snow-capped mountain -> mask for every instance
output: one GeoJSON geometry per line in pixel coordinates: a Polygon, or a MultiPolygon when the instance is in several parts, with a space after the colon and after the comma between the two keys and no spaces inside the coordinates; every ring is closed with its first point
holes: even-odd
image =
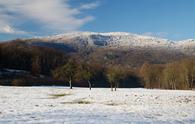
{"type": "Polygon", "coordinates": [[[131,67],[139,67],[145,62],[160,64],[175,61],[186,58],[190,57],[195,57],[195,40],[192,39],[180,41],[173,41],[165,39],[128,33],[120,32],[103,33],[85,32],[75,32],[69,33],[59,35],[43,37],[39,37],[30,39],[18,39],[2,43],[3,48],[6,47],[10,47],[10,49],[17,47],[22,50],[30,49],[31,50],[36,50],[36,48],[41,49],[61,52],[68,56],[70,56],[79,60],[94,62],[107,65],[112,64],[126,64],[131,67]]]}
{"type": "MultiPolygon", "coordinates": [[[[115,32],[105,33],[85,32],[72,32],[74,33],[69,33],[52,36],[44,37],[40,37],[33,40],[45,43],[58,43],[62,45],[66,45],[75,46],[78,48],[89,47],[87,46],[94,47],[102,47],[121,48],[125,49],[132,48],[156,48],[160,49],[177,50],[188,52],[195,53],[195,40],[191,39],[190,40],[176,41],[171,41],[171,40],[154,37],[141,35],[123,32],[115,32]]],[[[34,43],[38,43],[36,42],[31,42],[34,43]]]]}

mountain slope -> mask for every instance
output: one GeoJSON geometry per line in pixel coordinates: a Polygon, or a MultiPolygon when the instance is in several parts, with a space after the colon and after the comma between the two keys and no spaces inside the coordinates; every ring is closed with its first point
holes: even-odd
{"type": "MultiPolygon", "coordinates": [[[[36,46],[40,47],[53,48],[61,51],[67,54],[80,60],[90,61],[105,65],[112,64],[120,64],[127,65],[133,67],[140,67],[144,62],[148,62],[156,64],[160,64],[174,61],[185,58],[194,57],[195,55],[195,40],[172,41],[165,39],[158,38],[122,32],[101,33],[87,32],[75,32],[69,33],[59,35],[44,37],[39,37],[30,39],[26,39],[20,40],[22,39],[11,41],[20,45],[33,47],[36,46]]],[[[8,41],[4,44],[9,43],[8,41]]]]}
{"type": "Polygon", "coordinates": [[[47,43],[64,45],[78,49],[82,49],[88,47],[94,47],[92,48],[102,47],[107,48],[105,47],[114,48],[121,48],[125,49],[134,48],[136,49],[141,48],[147,49],[147,48],[151,49],[155,48],[154,49],[158,48],[159,49],[174,50],[191,53],[195,53],[195,40],[190,40],[176,41],[172,41],[165,39],[148,36],[145,36],[134,34],[122,32],[101,33],[90,32],[72,32],[74,33],[69,33],[58,35],[32,39],[33,42],[30,42],[35,45],[40,45],[40,41],[42,44],[47,43]]]}

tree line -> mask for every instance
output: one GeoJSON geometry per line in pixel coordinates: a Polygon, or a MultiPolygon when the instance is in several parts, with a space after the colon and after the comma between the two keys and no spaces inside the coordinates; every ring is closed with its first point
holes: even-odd
{"type": "MultiPolygon", "coordinates": [[[[78,57],[78,55],[70,54],[50,48],[45,47],[31,46],[27,44],[23,43],[19,40],[14,42],[0,44],[0,69],[7,68],[13,69],[24,70],[28,71],[31,75],[36,76],[44,75],[56,80],[63,82],[69,85],[71,90],[73,86],[88,86],[91,91],[91,87],[110,87],[112,91],[117,89],[119,87],[140,87],[151,88],[174,89],[191,89],[194,87],[195,79],[195,59],[193,58],[183,59],[164,64],[154,64],[146,62],[140,67],[132,67],[128,65],[124,64],[116,63],[104,64],[100,62],[91,61],[91,60],[82,59],[82,57],[78,57]]],[[[30,80],[26,80],[27,83],[30,80]]],[[[52,84],[55,85],[55,82],[52,84]]],[[[115,61],[115,59],[112,60],[115,61]]],[[[25,84],[25,82],[22,83],[25,84]]]]}
{"type": "MultiPolygon", "coordinates": [[[[71,89],[74,86],[89,86],[90,90],[93,87],[106,87],[110,86],[115,87],[129,87],[135,85],[127,82],[130,80],[137,83],[134,87],[142,85],[141,84],[136,74],[134,74],[132,70],[131,73],[126,73],[127,76],[124,78],[117,76],[123,74],[117,72],[122,70],[123,66],[117,67],[119,65],[109,65],[108,67],[102,64],[85,60],[76,56],[65,53],[51,48],[35,46],[31,46],[16,40],[15,42],[4,43],[0,44],[0,69],[9,69],[24,70],[29,72],[33,76],[25,75],[18,77],[0,77],[0,82],[2,81],[4,85],[5,80],[13,78],[9,84],[20,85],[30,85],[37,84],[41,85],[41,83],[44,79],[41,78],[40,84],[36,82],[39,82],[38,78],[43,75],[44,76],[51,77],[55,81],[64,82],[64,85],[67,85],[67,81],[71,89]],[[119,81],[122,83],[119,86],[119,81]]],[[[52,85],[50,80],[47,85],[52,85]]],[[[53,82],[53,85],[57,84],[57,82],[53,82]]],[[[43,83],[45,86],[46,82],[43,83]]]]}
{"type": "Polygon", "coordinates": [[[41,74],[49,76],[51,75],[50,71],[54,69],[58,66],[60,66],[62,65],[66,62],[67,58],[67,56],[66,54],[61,52],[54,49],[42,47],[34,46],[29,46],[19,42],[19,44],[16,40],[16,42],[5,43],[0,44],[0,68],[6,68],[22,70],[30,71],[33,75],[37,75],[41,74]]]}
{"type": "Polygon", "coordinates": [[[90,90],[91,90],[94,81],[100,81],[104,80],[105,83],[108,83],[108,87],[109,85],[111,87],[111,91],[113,91],[113,87],[115,90],[121,85],[119,84],[123,82],[127,83],[129,78],[133,77],[137,77],[137,75],[131,70],[127,70],[127,68],[123,66],[119,65],[111,65],[104,67],[96,63],[96,64],[83,61],[79,61],[79,62],[74,59],[69,59],[69,61],[65,64],[63,66],[59,67],[52,71],[53,77],[59,80],[62,80],[69,83],[70,89],[72,89],[72,83],[75,82],[79,81],[80,82],[87,82],[88,85],[90,90]]]}
{"type": "Polygon", "coordinates": [[[190,59],[185,59],[178,61],[173,62],[165,64],[154,64],[144,63],[140,70],[140,75],[142,78],[144,83],[144,87],[149,88],[153,88],[172,89],[191,89],[194,87],[195,81],[195,59],[193,58],[188,58],[190,59]]]}
{"type": "MultiPolygon", "coordinates": [[[[153,89],[151,88],[166,89],[191,89],[194,87],[195,81],[195,59],[184,59],[182,60],[173,62],[165,64],[154,64],[144,63],[140,69],[136,70],[128,69],[128,67],[119,65],[109,65],[99,72],[103,74],[112,91],[113,91],[113,87],[116,90],[119,86],[121,82],[126,81],[130,75],[135,75],[140,78],[143,87],[153,89]]],[[[96,77],[96,70],[94,70],[94,66],[92,66],[89,64],[83,63],[78,66],[73,62],[75,61],[71,60],[69,62],[53,71],[53,74],[54,78],[61,79],[65,81],[68,81],[70,85],[71,90],[72,88],[72,80],[80,80],[88,82],[90,90],[91,90],[92,85],[91,84],[91,80],[96,77]]]]}

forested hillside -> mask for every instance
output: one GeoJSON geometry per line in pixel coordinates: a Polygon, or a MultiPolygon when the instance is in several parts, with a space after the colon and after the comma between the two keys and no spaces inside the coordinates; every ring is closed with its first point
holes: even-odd
{"type": "Polygon", "coordinates": [[[67,50],[67,51],[49,46],[31,45],[29,40],[22,40],[18,39],[13,41],[1,43],[0,46],[0,85],[32,86],[33,85],[67,85],[71,88],[75,86],[96,87],[109,87],[113,88],[122,87],[141,87],[152,88],[175,89],[190,89],[194,87],[195,83],[195,61],[194,56],[175,51],[169,51],[161,49],[136,49],[132,48],[126,49],[100,48],[88,48],[77,51],[75,50],[67,50]]]}

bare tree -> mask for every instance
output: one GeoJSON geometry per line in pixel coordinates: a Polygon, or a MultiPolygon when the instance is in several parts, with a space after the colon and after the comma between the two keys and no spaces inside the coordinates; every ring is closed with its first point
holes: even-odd
{"type": "Polygon", "coordinates": [[[70,89],[72,89],[72,81],[75,75],[77,66],[76,67],[76,62],[72,59],[71,59],[63,66],[58,68],[53,71],[53,76],[58,79],[65,80],[67,80],[69,83],[70,89]]]}
{"type": "Polygon", "coordinates": [[[78,80],[83,80],[87,81],[90,91],[92,87],[91,80],[93,77],[95,73],[95,70],[94,72],[90,65],[85,63],[81,63],[79,66],[75,75],[75,78],[78,80]]]}
{"type": "Polygon", "coordinates": [[[185,82],[187,83],[185,83],[187,88],[191,88],[192,89],[193,88],[193,84],[195,80],[195,60],[193,59],[186,59],[182,61],[181,64],[181,65],[183,76],[185,76],[185,82]]]}
{"type": "Polygon", "coordinates": [[[119,85],[120,81],[121,81],[125,78],[126,74],[122,67],[120,66],[114,65],[116,66],[111,66],[107,69],[106,74],[106,75],[111,87],[111,91],[113,91],[113,86],[115,88],[115,92],[117,88],[119,85]]]}
{"type": "Polygon", "coordinates": [[[168,86],[167,87],[171,89],[183,89],[184,85],[183,86],[184,78],[182,75],[182,71],[179,65],[179,63],[173,62],[175,63],[171,63],[167,64],[163,72],[164,76],[164,81],[168,83],[168,86]]]}

